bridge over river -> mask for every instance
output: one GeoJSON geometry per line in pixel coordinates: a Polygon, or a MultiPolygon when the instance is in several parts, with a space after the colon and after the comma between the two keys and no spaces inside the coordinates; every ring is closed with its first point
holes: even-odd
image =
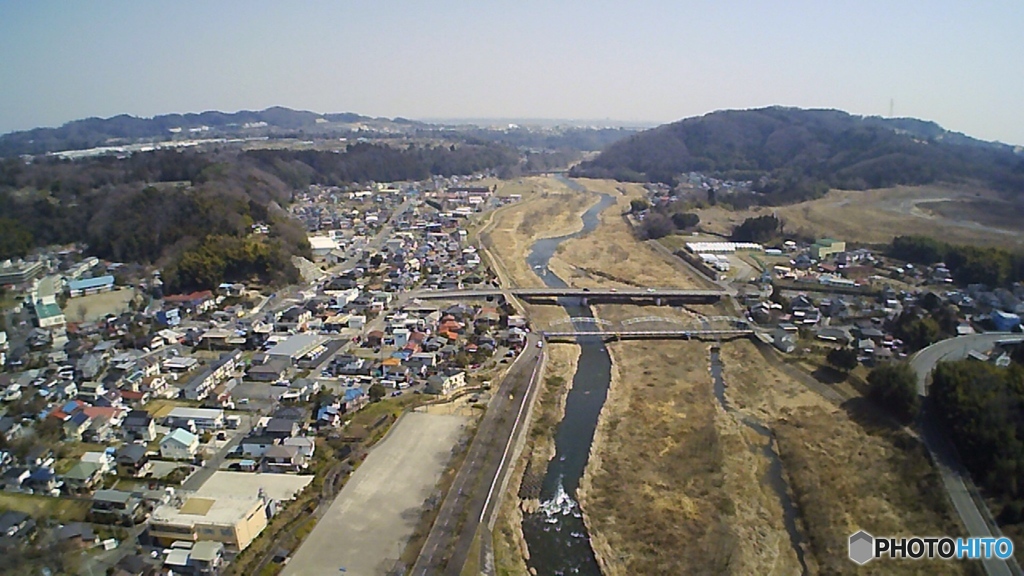
{"type": "Polygon", "coordinates": [[[595,303],[638,303],[659,305],[698,304],[713,304],[718,302],[726,293],[718,290],[701,290],[657,287],[625,288],[570,288],[566,287],[514,288],[505,289],[488,287],[441,290],[420,290],[409,292],[408,297],[421,299],[460,300],[489,298],[510,294],[526,301],[536,302],[549,301],[556,304],[559,298],[579,298],[579,303],[583,305],[595,303]]]}
{"type": "Polygon", "coordinates": [[[574,341],[580,338],[593,337],[615,340],[638,339],[685,339],[716,340],[754,335],[756,330],[745,319],[725,316],[703,317],[688,321],[657,316],[646,316],[633,318],[617,322],[591,317],[577,317],[552,323],[547,330],[542,330],[541,334],[547,341],[574,341]]]}

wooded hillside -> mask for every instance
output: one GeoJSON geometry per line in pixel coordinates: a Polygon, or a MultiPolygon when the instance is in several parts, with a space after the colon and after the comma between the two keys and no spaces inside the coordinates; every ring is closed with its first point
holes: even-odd
{"type": "Polygon", "coordinates": [[[934,123],[917,120],[854,116],[837,110],[808,110],[774,107],[754,110],[717,112],[664,125],[611,144],[594,160],[580,164],[573,175],[636,181],[673,182],[678,175],[693,171],[733,180],[754,181],[753,190],[764,193],[763,204],[779,204],[800,201],[821,195],[830,188],[864,189],[947,181],[977,180],[1000,190],[1018,193],[1024,191],[1024,158],[1005,145],[982,141],[944,130],[934,123]]]}

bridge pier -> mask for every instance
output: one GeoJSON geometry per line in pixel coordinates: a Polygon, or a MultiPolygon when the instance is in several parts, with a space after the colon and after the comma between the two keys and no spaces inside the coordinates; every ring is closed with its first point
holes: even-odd
{"type": "Polygon", "coordinates": [[[657,306],[661,306],[662,304],[662,298],[660,297],[656,297],[655,299],[655,303],[657,306]]]}
{"type": "Polygon", "coordinates": [[[581,297],[581,305],[583,306],[587,306],[588,304],[588,299],[586,296],[582,296],[584,297],[581,297]]]}

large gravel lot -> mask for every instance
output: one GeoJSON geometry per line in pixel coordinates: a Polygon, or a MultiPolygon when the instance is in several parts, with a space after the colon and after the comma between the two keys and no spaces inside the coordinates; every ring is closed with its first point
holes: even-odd
{"type": "Polygon", "coordinates": [[[343,573],[349,576],[366,576],[384,574],[393,566],[413,531],[423,504],[433,491],[448,461],[467,420],[462,416],[408,413],[395,426],[388,435],[369,455],[341,491],[329,510],[283,570],[285,576],[314,576],[343,573]]]}

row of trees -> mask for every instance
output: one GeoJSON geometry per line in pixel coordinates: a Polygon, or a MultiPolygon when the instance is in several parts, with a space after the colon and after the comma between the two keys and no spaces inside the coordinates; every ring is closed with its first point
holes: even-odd
{"type": "Polygon", "coordinates": [[[1024,279],[1024,254],[1010,252],[1001,248],[955,245],[924,236],[899,236],[893,239],[888,252],[890,256],[916,264],[930,265],[941,262],[945,264],[956,282],[961,285],[980,283],[995,287],[1004,286],[1024,279]]]}
{"type": "Polygon", "coordinates": [[[763,216],[748,218],[733,230],[731,237],[732,241],[743,242],[749,242],[766,243],[778,238],[782,233],[783,224],[781,220],[773,215],[765,215],[763,216]]]}
{"type": "Polygon", "coordinates": [[[507,147],[492,143],[468,144],[452,144],[448,146],[410,146],[404,149],[386,145],[367,143],[350,144],[343,153],[311,150],[254,150],[243,153],[245,159],[261,169],[276,176],[294,188],[303,188],[311,184],[342,185],[354,182],[420,180],[435,176],[446,176],[468,174],[517,166],[520,158],[517,152],[507,147]]]}
{"type": "Polygon", "coordinates": [[[695,213],[682,211],[678,208],[661,206],[652,208],[646,200],[634,198],[631,202],[631,212],[635,214],[646,212],[639,230],[640,235],[647,239],[657,239],[668,235],[694,229],[700,222],[700,217],[695,213]]]}

